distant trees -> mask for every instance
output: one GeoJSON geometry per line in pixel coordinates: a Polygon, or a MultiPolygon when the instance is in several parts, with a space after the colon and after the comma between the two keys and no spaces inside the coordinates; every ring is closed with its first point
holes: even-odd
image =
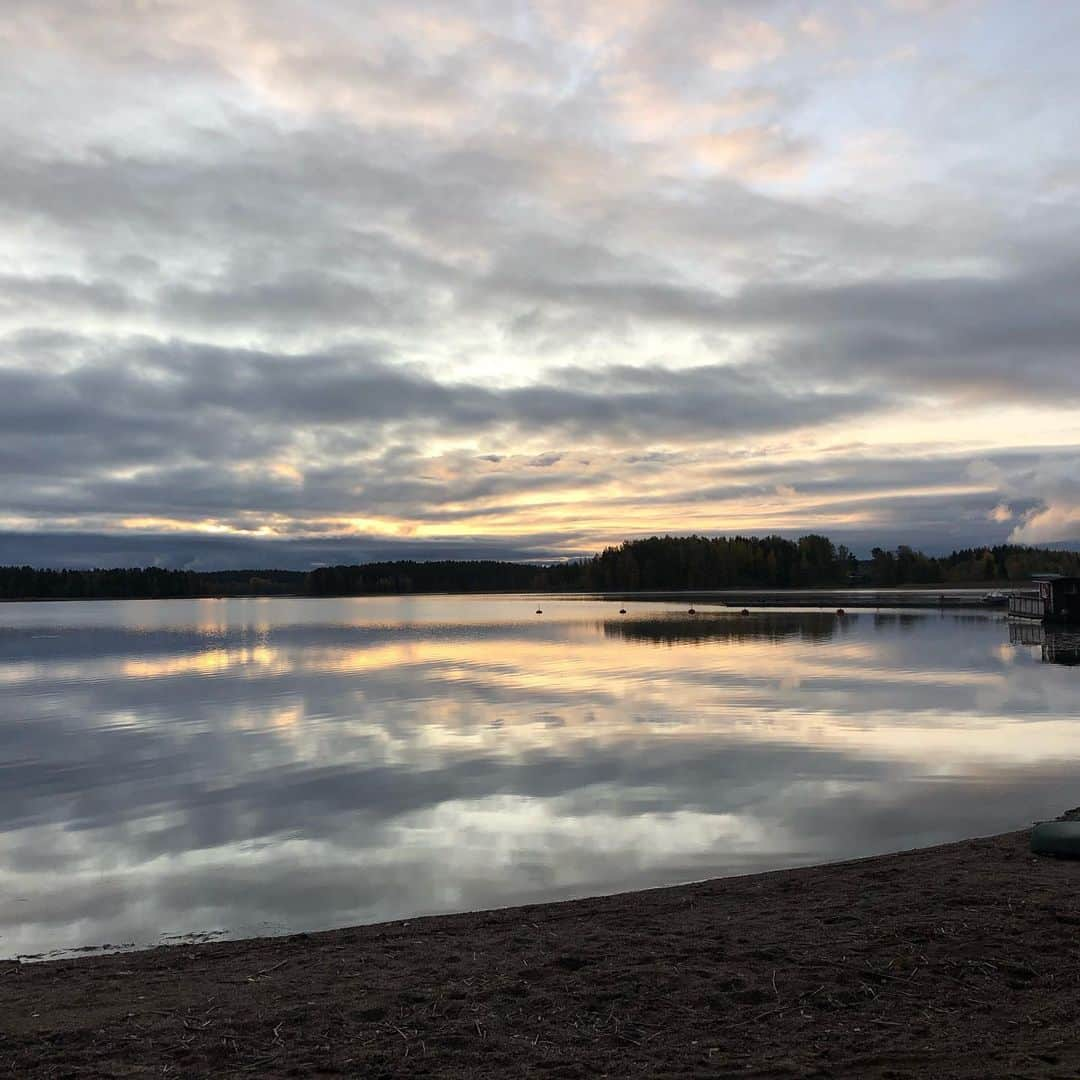
{"type": "Polygon", "coordinates": [[[1033,573],[1050,572],[1080,576],[1080,552],[1049,550],[1008,545],[956,551],[945,557],[930,557],[903,544],[892,551],[874,547],[869,560],[859,562],[844,545],[836,546],[827,537],[811,533],[793,541],[776,536],[754,537],[656,536],[624,542],[587,559],[547,565],[478,560],[420,562],[412,560],[326,567],[304,572],[268,570],[202,572],[170,570],[155,567],[82,570],[42,570],[28,566],[0,568],[0,600],[305,594],[313,596],[359,595],[443,592],[701,590],[739,587],[774,588],[859,584],[877,587],[916,585],[1008,583],[1029,580],[1033,573]]]}
{"type": "Polygon", "coordinates": [[[307,576],[305,591],[310,595],[317,596],[412,593],[417,592],[461,592],[535,591],[545,589],[545,567],[488,560],[475,560],[419,562],[408,560],[402,561],[325,567],[311,571],[307,576]]]}
{"type": "Polygon", "coordinates": [[[550,567],[547,572],[550,589],[618,590],[713,589],[742,586],[777,587],[847,583],[856,565],[846,548],[837,548],[825,536],[807,535],[794,542],[780,537],[707,537],[694,535],[685,537],[659,536],[630,541],[608,548],[590,560],[550,567]]]}
{"type": "Polygon", "coordinates": [[[944,580],[940,561],[902,544],[893,552],[876,547],[872,551],[870,564],[866,575],[869,583],[883,587],[923,584],[939,584],[944,580]]]}
{"type": "Polygon", "coordinates": [[[990,547],[955,551],[938,561],[945,581],[958,582],[992,581],[997,582],[1029,580],[1035,573],[1057,573],[1068,576],[1080,576],[1080,551],[1053,550],[1014,545],[998,545],[990,547]]]}
{"type": "Polygon", "coordinates": [[[28,566],[0,567],[0,599],[175,598],[258,594],[271,595],[302,591],[305,573],[286,571],[230,571],[200,572],[164,569],[159,567],[96,569],[91,570],[39,569],[28,566]]]}

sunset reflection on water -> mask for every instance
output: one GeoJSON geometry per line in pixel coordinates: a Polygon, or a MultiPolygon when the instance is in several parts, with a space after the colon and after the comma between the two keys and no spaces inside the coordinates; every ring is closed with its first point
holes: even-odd
{"type": "Polygon", "coordinates": [[[693,618],[677,603],[633,603],[625,617],[613,601],[544,597],[541,617],[531,597],[413,597],[322,601],[280,599],[7,605],[0,614],[0,685],[3,689],[0,863],[4,877],[0,953],[10,955],[89,945],[156,942],[162,934],[220,930],[232,935],[311,929],[418,914],[568,897],[860,855],[1015,828],[1074,804],[1080,733],[1079,669],[1042,660],[1064,651],[1012,636],[1000,615],[981,613],[738,611],[706,606],[693,618]]]}

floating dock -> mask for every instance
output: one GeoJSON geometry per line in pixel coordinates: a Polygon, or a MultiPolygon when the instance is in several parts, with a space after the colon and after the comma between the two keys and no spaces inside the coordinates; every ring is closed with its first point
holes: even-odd
{"type": "Polygon", "coordinates": [[[1042,622],[1072,624],[1080,623],[1080,578],[1053,574],[1035,575],[1038,591],[1035,595],[1018,593],[1009,596],[1009,615],[1016,618],[1037,620],[1042,622]]]}

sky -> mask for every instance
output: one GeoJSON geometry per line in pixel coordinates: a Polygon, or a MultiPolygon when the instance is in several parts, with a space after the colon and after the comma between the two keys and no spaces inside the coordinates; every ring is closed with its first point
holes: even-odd
{"type": "Polygon", "coordinates": [[[651,533],[825,533],[857,550],[908,543],[934,553],[985,542],[1080,543],[1080,69],[1080,6],[1053,0],[453,0],[3,0],[0,44],[0,561],[44,565],[303,566],[399,556],[561,558],[651,533]]]}

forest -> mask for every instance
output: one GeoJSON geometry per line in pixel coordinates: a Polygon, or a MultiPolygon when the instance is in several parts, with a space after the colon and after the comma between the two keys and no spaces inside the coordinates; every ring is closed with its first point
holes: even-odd
{"type": "Polygon", "coordinates": [[[851,551],[823,536],[811,534],[792,540],[777,536],[753,537],[657,536],[626,541],[589,558],[541,565],[487,560],[423,561],[412,560],[320,567],[309,572],[280,570],[196,571],[152,567],[82,570],[0,566],[0,599],[162,598],[255,595],[331,596],[459,592],[701,590],[732,588],[850,587],[1002,585],[1028,582],[1034,573],[1053,572],[1080,577],[1080,552],[1007,545],[959,550],[943,557],[930,556],[902,545],[894,550],[874,548],[869,559],[859,560],[851,551]]]}
{"type": "Polygon", "coordinates": [[[302,571],[252,570],[201,572],[154,567],[81,570],[69,569],[41,569],[30,566],[0,566],[0,599],[91,599],[212,597],[235,595],[265,595],[300,594],[304,592],[307,574],[302,571]]]}

